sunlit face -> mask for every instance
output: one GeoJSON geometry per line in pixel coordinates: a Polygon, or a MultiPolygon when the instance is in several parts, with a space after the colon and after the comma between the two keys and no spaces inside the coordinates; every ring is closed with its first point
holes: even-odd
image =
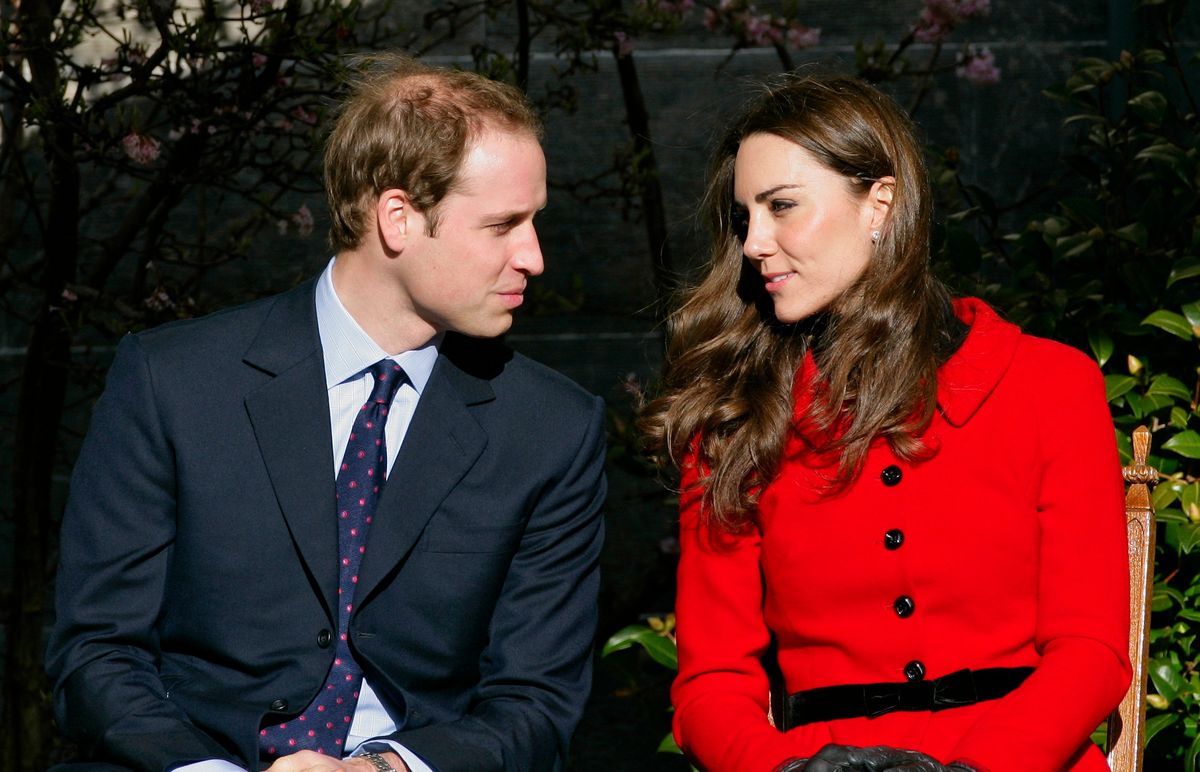
{"type": "Polygon", "coordinates": [[[762,277],[779,321],[788,323],[800,321],[826,308],[862,274],[873,253],[872,231],[882,216],[873,196],[853,191],[846,177],[820,164],[809,151],[792,141],[772,134],[759,133],[748,136],[740,145],[734,166],[734,199],[746,228],[742,250],[752,266],[762,277]]]}
{"type": "Polygon", "coordinates": [[[437,331],[454,331],[481,338],[501,335],[511,327],[513,311],[522,304],[528,279],[543,272],[543,259],[533,219],[546,202],[546,165],[542,149],[533,135],[489,129],[472,143],[464,160],[457,189],[445,197],[439,205],[436,236],[428,236],[424,215],[411,212],[403,252],[395,263],[414,313],[437,331]]]}

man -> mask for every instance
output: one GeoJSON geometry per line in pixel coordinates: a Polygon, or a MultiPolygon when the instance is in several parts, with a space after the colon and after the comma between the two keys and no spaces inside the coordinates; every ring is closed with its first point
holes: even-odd
{"type": "Polygon", "coordinates": [[[490,340],[506,332],[530,279],[544,269],[533,218],[546,202],[545,166],[537,120],[517,91],[473,74],[428,68],[405,57],[380,57],[354,87],[327,142],[325,172],[336,256],[318,278],[278,297],[127,337],[121,343],[75,470],[63,526],[56,623],[47,655],[60,725],[101,768],[216,770],[559,770],[588,692],[604,490],[602,403],[565,379],[490,340]]]}

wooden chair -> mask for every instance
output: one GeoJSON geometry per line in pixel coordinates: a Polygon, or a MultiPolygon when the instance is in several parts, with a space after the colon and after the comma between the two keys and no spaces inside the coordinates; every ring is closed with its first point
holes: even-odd
{"type": "Polygon", "coordinates": [[[1132,433],[1133,462],[1122,470],[1127,485],[1126,500],[1128,551],[1130,566],[1130,626],[1129,655],[1133,672],[1131,686],[1116,711],[1109,716],[1107,727],[1108,763],[1113,772],[1141,772],[1143,764],[1143,744],[1147,687],[1150,609],[1153,586],[1155,539],[1155,518],[1148,487],[1158,481],[1158,471],[1147,464],[1152,433],[1144,426],[1140,426],[1132,433]]]}

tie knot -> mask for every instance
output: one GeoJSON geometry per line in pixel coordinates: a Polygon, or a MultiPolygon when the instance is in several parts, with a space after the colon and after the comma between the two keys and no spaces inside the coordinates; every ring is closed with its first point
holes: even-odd
{"type": "Polygon", "coordinates": [[[385,405],[390,405],[399,387],[407,378],[406,374],[399,364],[390,359],[384,359],[372,365],[370,371],[373,381],[372,393],[368,401],[385,405]]]}

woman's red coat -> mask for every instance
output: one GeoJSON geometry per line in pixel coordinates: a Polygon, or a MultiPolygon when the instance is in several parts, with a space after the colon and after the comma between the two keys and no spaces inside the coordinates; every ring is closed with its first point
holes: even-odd
{"type": "MultiPolygon", "coordinates": [[[[875,443],[859,478],[841,495],[822,499],[813,492],[821,475],[796,439],[779,474],[761,496],[754,527],[739,535],[719,535],[701,526],[694,465],[685,467],[677,609],[680,670],[673,689],[675,739],[700,768],[720,772],[767,772],[789,757],[808,757],[828,742],[914,748],[945,762],[962,758],[992,772],[1108,770],[1101,752],[1087,739],[1128,688],[1128,571],[1123,495],[1115,437],[1101,375],[1093,360],[1064,345],[1022,334],[979,300],[957,301],[955,310],[971,331],[957,353],[938,372],[938,409],[926,437],[938,450],[930,460],[913,465],[897,458],[885,443],[875,443]],[[1024,685],[1003,698],[936,712],[907,712],[810,724],[782,734],[768,723],[768,682],[760,662],[773,633],[788,692],[832,685],[905,681],[905,665],[918,660],[930,679],[965,668],[1035,667],[1024,685]],[[915,612],[901,619],[892,606],[900,595],[912,598],[915,612]],[[885,548],[884,533],[901,530],[904,543],[897,549],[885,548]],[[885,486],[881,472],[899,466],[901,480],[885,486]]],[[[800,378],[812,375],[811,359],[800,378]]]]}

